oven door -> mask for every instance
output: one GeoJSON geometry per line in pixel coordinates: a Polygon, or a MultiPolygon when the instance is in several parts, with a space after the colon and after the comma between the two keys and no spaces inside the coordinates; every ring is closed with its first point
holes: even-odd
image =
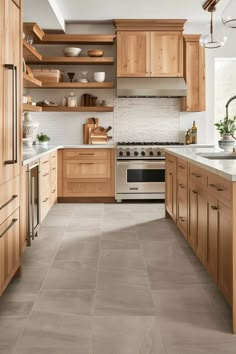
{"type": "Polygon", "coordinates": [[[165,161],[161,160],[152,161],[142,160],[139,161],[117,161],[116,182],[117,193],[133,194],[142,193],[165,193],[165,161]]]}

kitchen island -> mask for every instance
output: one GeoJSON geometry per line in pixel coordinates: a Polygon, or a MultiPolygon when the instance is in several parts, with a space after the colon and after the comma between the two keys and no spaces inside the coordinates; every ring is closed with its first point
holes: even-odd
{"type": "Polygon", "coordinates": [[[236,333],[236,271],[235,267],[236,253],[236,224],[235,220],[236,210],[236,153],[225,153],[215,148],[199,148],[184,147],[180,148],[166,148],[166,217],[170,216],[177,225],[189,244],[220,290],[229,304],[232,306],[233,320],[233,332],[236,333]]]}

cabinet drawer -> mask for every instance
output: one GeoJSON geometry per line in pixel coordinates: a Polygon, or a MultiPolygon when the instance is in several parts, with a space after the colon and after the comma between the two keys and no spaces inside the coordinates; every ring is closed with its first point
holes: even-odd
{"type": "Polygon", "coordinates": [[[170,166],[171,168],[171,166],[176,167],[176,163],[177,159],[173,156],[166,153],[165,156],[166,160],[166,164],[170,166]]]}
{"type": "Polygon", "coordinates": [[[19,206],[19,177],[17,177],[4,184],[0,187],[0,224],[10,216],[19,206]]]}
{"type": "Polygon", "coordinates": [[[187,182],[187,172],[188,164],[185,160],[179,159],[177,159],[177,174],[179,175],[183,175],[186,179],[187,182]]]}
{"type": "Polygon", "coordinates": [[[50,192],[50,188],[51,182],[50,173],[46,171],[42,171],[40,174],[40,192],[41,196],[45,196],[44,195],[49,193],[50,192]]]}
{"type": "Polygon", "coordinates": [[[97,178],[95,179],[104,178],[110,178],[111,174],[110,161],[96,160],[98,161],[88,160],[84,161],[72,160],[65,160],[63,166],[64,178],[91,178],[97,178]]]}
{"type": "Polygon", "coordinates": [[[17,209],[7,220],[0,225],[0,256],[1,254],[0,261],[0,296],[7,286],[13,276],[20,265],[20,258],[19,249],[20,251],[19,242],[19,209],[17,209]]]}
{"type": "Polygon", "coordinates": [[[57,166],[57,151],[53,152],[50,154],[50,161],[51,169],[57,166]]]}
{"type": "Polygon", "coordinates": [[[106,160],[110,159],[110,149],[94,149],[90,148],[92,149],[64,149],[63,154],[63,158],[71,160],[71,159],[90,160],[106,160]]]}
{"type": "Polygon", "coordinates": [[[49,170],[50,168],[50,154],[49,154],[45,156],[40,158],[40,171],[42,171],[49,170]]]}
{"type": "Polygon", "coordinates": [[[64,179],[63,186],[63,196],[68,197],[99,197],[112,196],[112,191],[111,180],[109,179],[95,179],[97,180],[89,179],[91,180],[86,179],[82,180],[70,179],[64,179]]]}
{"type": "Polygon", "coordinates": [[[41,222],[43,221],[51,207],[50,190],[49,193],[44,195],[41,200],[40,203],[40,216],[41,222]]]}
{"type": "Polygon", "coordinates": [[[206,171],[205,171],[199,167],[194,165],[189,165],[189,177],[192,182],[198,185],[201,185],[206,186],[207,184],[207,178],[206,171]]]}
{"type": "Polygon", "coordinates": [[[224,179],[217,176],[216,175],[208,174],[207,179],[207,189],[210,194],[211,194],[216,198],[221,201],[224,201],[231,202],[232,189],[231,191],[231,189],[232,183],[224,179]]]}

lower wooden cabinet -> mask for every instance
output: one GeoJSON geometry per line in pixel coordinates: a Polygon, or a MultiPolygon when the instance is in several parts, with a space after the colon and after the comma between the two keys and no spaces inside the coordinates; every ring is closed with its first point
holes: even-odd
{"type": "Polygon", "coordinates": [[[230,182],[203,169],[194,164],[188,163],[188,173],[186,178],[184,163],[174,156],[167,154],[166,163],[166,211],[173,219],[204,266],[225,297],[229,304],[232,304],[233,288],[233,241],[232,187],[230,182]],[[177,219],[175,212],[175,204],[177,209],[177,219]],[[177,167],[182,165],[181,169],[177,167]]]}
{"type": "Polygon", "coordinates": [[[0,226],[0,295],[1,295],[20,266],[20,257],[19,234],[19,209],[18,209],[10,216],[9,216],[7,220],[3,222],[0,226]]]}
{"type": "Polygon", "coordinates": [[[114,197],[114,153],[113,149],[94,149],[66,149],[63,151],[62,164],[63,175],[62,188],[62,196],[65,197],[114,197]]]}

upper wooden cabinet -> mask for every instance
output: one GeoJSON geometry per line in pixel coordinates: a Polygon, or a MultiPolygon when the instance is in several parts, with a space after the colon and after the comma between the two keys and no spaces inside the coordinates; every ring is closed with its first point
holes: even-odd
{"type": "Polygon", "coordinates": [[[184,76],[187,86],[187,97],[182,98],[182,111],[194,112],[205,111],[205,49],[199,45],[199,41],[200,35],[184,35],[184,76]]]}
{"type": "Polygon", "coordinates": [[[183,77],[183,26],[186,20],[114,20],[117,30],[117,77],[183,77]]]}

